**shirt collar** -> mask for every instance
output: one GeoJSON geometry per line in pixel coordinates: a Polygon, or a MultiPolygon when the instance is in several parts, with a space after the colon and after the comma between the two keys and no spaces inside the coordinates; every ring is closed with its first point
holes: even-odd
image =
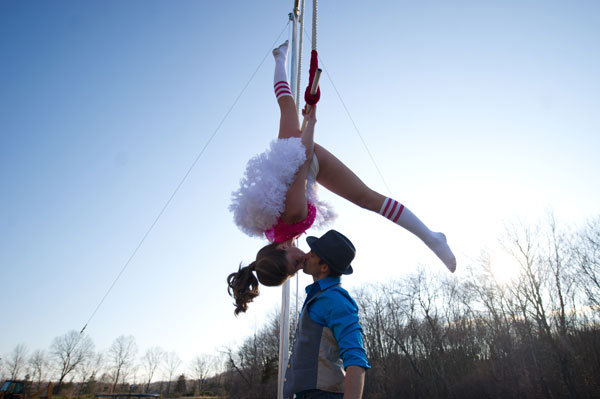
{"type": "Polygon", "coordinates": [[[337,276],[338,277],[327,277],[323,279],[317,281],[312,284],[308,285],[305,289],[306,293],[308,294],[313,288],[313,286],[316,290],[317,288],[321,291],[322,291],[334,285],[342,283],[341,282],[341,277],[337,276]]]}

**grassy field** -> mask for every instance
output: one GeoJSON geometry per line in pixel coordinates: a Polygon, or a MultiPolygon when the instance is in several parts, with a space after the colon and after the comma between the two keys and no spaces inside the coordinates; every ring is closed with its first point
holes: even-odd
{"type": "MultiPolygon", "coordinates": [[[[162,397],[162,399],[226,399],[226,397],[224,396],[183,396],[185,397],[180,397],[176,398],[172,397],[166,398],[167,397],[162,397]]],[[[76,395],[70,396],[58,395],[54,395],[53,394],[52,399],[93,399],[94,395],[89,394],[91,395],[76,395]]]]}

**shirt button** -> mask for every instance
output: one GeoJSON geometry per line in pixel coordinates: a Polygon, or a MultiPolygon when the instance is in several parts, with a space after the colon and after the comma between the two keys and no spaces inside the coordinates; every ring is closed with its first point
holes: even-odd
{"type": "Polygon", "coordinates": [[[284,378],[284,382],[287,382],[287,378],[284,378]]]}
{"type": "Polygon", "coordinates": [[[288,364],[288,368],[291,368],[291,365],[288,364]]]}

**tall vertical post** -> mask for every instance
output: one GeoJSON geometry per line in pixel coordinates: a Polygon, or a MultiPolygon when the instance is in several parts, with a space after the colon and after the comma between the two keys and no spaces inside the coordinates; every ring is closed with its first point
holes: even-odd
{"type": "MultiPolygon", "coordinates": [[[[290,281],[289,279],[282,285],[282,296],[280,322],[279,351],[278,374],[278,384],[277,399],[283,399],[283,387],[287,366],[289,359],[289,313],[290,291],[290,281]]],[[[297,9],[295,5],[294,13],[290,13],[289,17],[292,22],[292,30],[293,28],[291,48],[292,52],[291,57],[291,67],[290,77],[292,96],[299,90],[295,83],[298,71],[297,58],[297,26],[298,16],[296,12],[297,9]]]]}
{"type": "Polygon", "coordinates": [[[278,388],[277,399],[283,399],[283,385],[285,378],[285,373],[289,359],[289,310],[290,288],[289,278],[282,287],[282,298],[280,322],[279,358],[278,373],[278,388]]]}
{"type": "MultiPolygon", "coordinates": [[[[297,60],[295,63],[297,72],[302,70],[302,62],[304,29],[304,18],[305,0],[296,0],[301,3],[297,9],[297,21],[298,19],[297,28],[295,31],[298,35],[297,38],[298,42],[297,46],[298,50],[298,55],[297,60]]],[[[298,114],[300,114],[301,102],[301,96],[302,92],[301,87],[301,73],[297,73],[295,81],[295,87],[298,89],[294,93],[295,102],[298,114]]]]}
{"type": "Polygon", "coordinates": [[[299,91],[299,83],[296,78],[299,74],[298,42],[298,23],[299,19],[298,15],[294,12],[289,14],[289,17],[292,22],[292,26],[293,32],[292,32],[291,55],[290,78],[289,78],[292,95],[296,103],[297,111],[299,111],[298,106],[297,94],[299,91]]]}

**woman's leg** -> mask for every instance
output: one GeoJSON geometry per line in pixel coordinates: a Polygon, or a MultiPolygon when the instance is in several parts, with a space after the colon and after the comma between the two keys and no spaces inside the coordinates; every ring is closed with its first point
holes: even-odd
{"type": "Polygon", "coordinates": [[[300,166],[294,180],[288,189],[286,196],[284,210],[280,217],[285,223],[292,224],[303,220],[307,215],[306,184],[306,179],[309,162],[312,157],[312,134],[314,134],[314,125],[312,130],[305,133],[312,133],[302,135],[299,119],[295,102],[292,96],[287,77],[286,67],[288,48],[288,41],[287,41],[272,51],[275,61],[274,84],[274,89],[278,104],[280,108],[280,124],[278,138],[283,139],[293,137],[302,137],[302,141],[307,149],[307,162],[300,166]]]}
{"type": "Polygon", "coordinates": [[[396,201],[380,194],[366,186],[350,169],[326,149],[315,143],[314,150],[319,162],[319,172],[317,176],[317,182],[334,193],[361,207],[378,213],[409,231],[422,240],[444,263],[452,273],[456,268],[456,260],[446,241],[444,234],[432,231],[415,215],[408,209],[396,201]]]}
{"type": "Polygon", "coordinates": [[[274,89],[278,104],[280,108],[280,125],[278,138],[300,137],[301,136],[299,119],[295,102],[292,96],[287,76],[286,67],[289,42],[287,41],[273,50],[273,54],[275,61],[274,84],[274,89]]]}

